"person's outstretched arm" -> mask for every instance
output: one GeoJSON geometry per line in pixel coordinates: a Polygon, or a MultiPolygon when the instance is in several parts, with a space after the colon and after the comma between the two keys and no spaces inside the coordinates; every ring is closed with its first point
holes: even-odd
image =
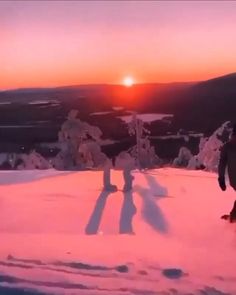
{"type": "Polygon", "coordinates": [[[218,168],[218,181],[220,188],[224,191],[226,190],[225,177],[225,172],[227,164],[227,149],[225,144],[222,148],[220,155],[220,158],[218,168]]]}

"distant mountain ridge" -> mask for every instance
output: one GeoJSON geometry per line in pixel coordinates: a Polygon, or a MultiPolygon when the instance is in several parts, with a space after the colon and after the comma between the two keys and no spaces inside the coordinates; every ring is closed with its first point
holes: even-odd
{"type": "Polygon", "coordinates": [[[132,87],[128,88],[122,85],[99,84],[67,86],[63,86],[52,88],[40,88],[18,89],[0,92],[0,102],[5,101],[24,104],[37,100],[58,100],[61,104],[62,112],[66,113],[73,108],[79,109],[80,113],[86,117],[90,112],[105,111],[111,110],[115,106],[119,106],[141,112],[169,113],[174,115],[174,120],[172,123],[172,128],[177,130],[180,128],[199,131],[207,134],[211,132],[225,121],[236,121],[236,72],[211,79],[205,81],[180,83],[154,83],[136,84],[132,87]]]}
{"type": "MultiPolygon", "coordinates": [[[[206,80],[201,81],[183,82],[158,82],[140,83],[134,84],[133,88],[134,87],[146,86],[149,87],[171,86],[193,85],[218,84],[216,83],[235,83],[236,79],[236,72],[235,72],[233,73],[232,73],[213,78],[206,80]]],[[[95,88],[99,88],[120,87],[126,87],[121,84],[95,83],[91,83],[93,84],[87,84],[67,85],[63,86],[47,87],[38,87],[20,88],[4,90],[0,90],[0,92],[22,92],[20,93],[27,92],[33,92],[62,90],[67,89],[71,89],[76,88],[74,89],[95,88]]]]}

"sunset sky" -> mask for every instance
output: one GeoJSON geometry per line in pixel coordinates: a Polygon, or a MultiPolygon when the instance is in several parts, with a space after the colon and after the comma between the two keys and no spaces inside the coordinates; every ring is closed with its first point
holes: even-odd
{"type": "Polygon", "coordinates": [[[23,87],[29,87],[100,83],[120,83],[125,76],[132,76],[136,82],[165,82],[202,80],[236,71],[236,1],[108,1],[0,1],[0,89],[23,87]]]}

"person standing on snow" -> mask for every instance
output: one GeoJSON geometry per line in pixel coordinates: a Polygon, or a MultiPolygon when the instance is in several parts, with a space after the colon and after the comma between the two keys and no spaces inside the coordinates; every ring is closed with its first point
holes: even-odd
{"type": "MultiPolygon", "coordinates": [[[[226,190],[225,176],[226,166],[228,171],[229,181],[230,185],[236,190],[236,123],[233,127],[233,130],[231,138],[228,142],[224,144],[221,151],[219,164],[218,169],[218,182],[220,187],[222,191],[226,190]]],[[[236,222],[236,200],[232,209],[229,215],[230,216],[226,215],[222,216],[223,219],[228,219],[229,217],[230,222],[236,222]]]]}

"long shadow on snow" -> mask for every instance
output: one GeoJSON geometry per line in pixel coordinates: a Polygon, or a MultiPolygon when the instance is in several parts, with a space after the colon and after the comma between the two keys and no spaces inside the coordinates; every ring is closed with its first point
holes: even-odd
{"type": "Polygon", "coordinates": [[[106,203],[108,196],[112,193],[104,190],[103,190],[99,196],[97,200],[93,211],[91,215],[87,225],[85,229],[85,233],[88,235],[90,235],[97,234],[100,224],[102,216],[106,203]]]}
{"type": "Polygon", "coordinates": [[[149,174],[144,174],[145,177],[150,189],[151,194],[152,193],[154,197],[166,197],[168,196],[168,192],[167,188],[162,186],[157,182],[155,177],[154,177],[149,174]]]}
{"type": "Polygon", "coordinates": [[[119,233],[122,234],[134,234],[132,223],[133,218],[137,211],[133,201],[133,196],[132,191],[128,192],[124,192],[123,195],[124,198],[121,211],[119,226],[119,233]]]}
{"type": "Polygon", "coordinates": [[[143,202],[141,212],[143,219],[156,231],[165,234],[168,232],[168,224],[161,210],[157,205],[154,197],[149,189],[136,185],[134,188],[137,193],[141,196],[143,202]]]}

